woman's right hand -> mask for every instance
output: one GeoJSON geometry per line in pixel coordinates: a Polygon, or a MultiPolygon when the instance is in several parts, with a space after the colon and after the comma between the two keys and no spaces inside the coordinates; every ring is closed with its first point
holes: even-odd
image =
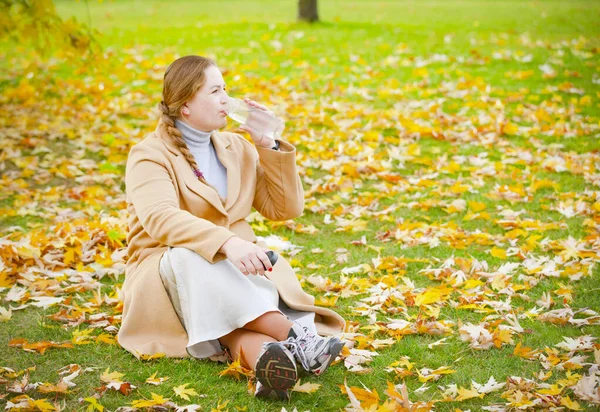
{"type": "Polygon", "coordinates": [[[227,259],[245,275],[252,274],[264,275],[265,270],[272,270],[272,266],[268,257],[265,252],[269,251],[251,242],[242,239],[236,236],[231,238],[225,242],[219,251],[226,255],[227,259]]]}

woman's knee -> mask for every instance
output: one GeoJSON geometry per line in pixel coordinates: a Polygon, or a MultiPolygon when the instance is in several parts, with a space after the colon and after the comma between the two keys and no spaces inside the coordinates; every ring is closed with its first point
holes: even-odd
{"type": "Polygon", "coordinates": [[[191,259],[201,259],[206,261],[202,256],[191,250],[186,248],[178,247],[170,248],[168,252],[170,260],[179,262],[184,261],[188,261],[191,259]]]}
{"type": "Polygon", "coordinates": [[[219,339],[220,343],[228,348],[242,346],[246,344],[250,344],[262,342],[272,342],[277,341],[270,336],[257,332],[241,328],[239,328],[220,338],[219,339]]]}

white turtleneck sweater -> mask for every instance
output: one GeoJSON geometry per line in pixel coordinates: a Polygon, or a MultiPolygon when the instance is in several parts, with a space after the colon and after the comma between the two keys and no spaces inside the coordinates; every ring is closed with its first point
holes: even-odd
{"type": "Polygon", "coordinates": [[[219,195],[222,199],[226,199],[227,195],[227,170],[221,163],[216,155],[216,151],[210,138],[212,132],[205,132],[195,129],[183,122],[176,119],[175,122],[176,127],[180,130],[186,143],[206,181],[212,186],[217,189],[219,195]]]}

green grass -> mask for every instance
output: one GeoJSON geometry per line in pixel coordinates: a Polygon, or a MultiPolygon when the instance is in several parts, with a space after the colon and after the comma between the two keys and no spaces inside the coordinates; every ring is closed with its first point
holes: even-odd
{"type": "MultiPolygon", "coordinates": [[[[597,189],[585,176],[598,164],[600,108],[598,94],[600,32],[597,27],[600,3],[592,1],[493,1],[489,0],[415,1],[319,1],[320,24],[296,24],[296,1],[120,1],[56,1],[61,17],[73,17],[99,31],[104,54],[83,59],[83,67],[63,56],[44,61],[24,46],[0,42],[2,105],[17,116],[2,115],[2,147],[9,155],[1,157],[0,231],[16,225],[29,232],[55,224],[57,211],[72,208],[97,225],[101,216],[122,217],[124,208],[122,176],[128,148],[155,127],[155,118],[148,114],[160,99],[162,72],[175,57],[193,53],[212,56],[223,70],[231,96],[244,94],[272,105],[286,119],[289,138],[297,147],[308,192],[307,177],[341,187],[307,199],[307,203],[330,202],[318,212],[307,211],[294,222],[318,228],[316,236],[266,224],[271,232],[305,248],[294,257],[306,289],[318,297],[327,296],[304,280],[313,273],[340,283],[343,269],[388,256],[429,259],[429,263],[407,262],[404,275],[420,289],[440,285],[419,271],[454,257],[488,261],[490,271],[517,257],[502,260],[489,255],[488,239],[497,239],[502,250],[508,248],[507,230],[495,221],[503,219],[500,209],[523,210],[522,218],[567,225],[559,230],[530,231],[550,240],[574,237],[593,249],[599,212],[568,218],[553,209],[562,201],[584,199],[589,208],[595,203],[589,192],[597,189]],[[345,163],[363,166],[376,163],[361,150],[345,152],[350,145],[369,146],[369,128],[379,134],[374,159],[386,161],[385,150],[401,144],[405,153],[412,142],[421,150],[400,167],[397,161],[387,172],[401,176],[401,182],[436,174],[432,188],[402,182],[389,196],[380,189],[385,180],[375,173],[352,178],[352,171],[326,167],[333,151],[346,156],[345,163]],[[573,138],[539,133],[505,135],[494,141],[461,139],[473,127],[487,128],[476,116],[480,113],[496,116],[501,101],[508,121],[528,127],[536,107],[549,107],[554,120],[565,117],[582,134],[573,138]],[[322,223],[339,206],[349,208],[370,195],[379,202],[374,211],[398,204],[397,210],[377,219],[364,212],[358,218],[367,222],[364,232],[334,232],[336,226],[322,223]],[[445,228],[438,247],[377,239],[386,231],[394,233],[402,222],[424,222],[436,234],[445,228]],[[543,188],[527,198],[512,200],[491,198],[497,184],[530,186],[533,178],[555,181],[559,189],[543,188]],[[463,220],[468,210],[450,214],[443,209],[455,199],[483,202],[492,220],[463,220]],[[450,162],[484,153],[498,172],[475,178],[478,168],[464,162],[447,174],[443,170],[450,162]],[[568,170],[558,171],[542,163],[556,153],[571,159],[568,170]],[[445,134],[438,138],[424,131],[406,133],[412,122],[422,120],[445,134]],[[449,190],[457,180],[473,184],[477,193],[453,194],[449,190]],[[444,123],[426,109],[436,103],[453,123],[444,123]],[[34,86],[33,98],[16,93],[27,78],[34,86]],[[410,203],[441,199],[443,206],[409,208],[410,203]],[[558,74],[545,80],[538,67],[549,62],[558,74]],[[549,90],[570,83],[584,94],[549,90]],[[364,236],[377,251],[349,243],[364,236]],[[337,248],[347,248],[348,262],[337,263],[337,248]],[[536,159],[530,164],[516,161],[524,151],[536,159]],[[510,74],[529,70],[535,74],[520,80],[510,74]],[[14,213],[34,204],[35,214],[14,213]],[[59,165],[76,165],[68,177],[59,165]],[[572,104],[585,96],[590,96],[590,105],[572,104]],[[419,62],[430,61],[424,78],[419,62]],[[451,94],[461,88],[470,92],[462,97],[451,94]],[[290,95],[292,91],[301,96],[297,104],[290,95]],[[311,263],[322,265],[321,269],[307,269],[311,263]],[[312,248],[323,248],[323,253],[311,254],[312,248]]],[[[89,370],[74,380],[77,385],[67,396],[28,394],[65,404],[67,411],[87,408],[77,400],[94,395],[103,370],[120,371],[136,388],[129,397],[110,390],[98,401],[110,411],[156,392],[181,405],[196,403],[207,411],[230,399],[229,410],[268,411],[292,410],[341,411],[349,402],[338,385],[375,388],[383,401],[388,381],[402,383],[384,368],[407,355],[418,369],[448,366],[458,371],[431,383],[424,393],[413,392],[423,384],[413,375],[406,380],[412,402],[439,399],[438,385],[485,383],[492,374],[501,383],[511,376],[532,377],[543,369],[538,361],[527,361],[512,354],[516,343],[542,350],[570,337],[600,334],[600,326],[573,327],[526,319],[520,321],[527,332],[513,337],[515,343],[484,351],[469,349],[454,326],[445,346],[426,347],[442,337],[423,334],[407,335],[375,357],[367,374],[357,375],[336,364],[322,377],[303,376],[303,380],[323,385],[315,394],[293,394],[291,404],[255,400],[247,393],[246,382],[218,376],[224,365],[190,359],[161,359],[142,363],[118,346],[103,343],[48,350],[43,356],[7,346],[11,339],[70,341],[73,331],[46,317],[59,309],[55,306],[45,310],[32,307],[13,311],[12,320],[0,324],[0,366],[20,370],[35,366],[30,382],[58,382],[57,369],[74,362],[89,370]],[[171,388],[186,383],[206,397],[193,397],[189,403],[175,397],[171,388]],[[155,372],[170,379],[158,387],[143,382],[155,372]]],[[[543,279],[526,294],[530,300],[514,296],[511,307],[518,313],[534,308],[544,292],[551,293],[558,309],[566,306],[554,292],[561,284],[574,286],[572,308],[600,309],[598,268],[593,275],[574,282],[566,277],[543,279]]],[[[370,321],[355,309],[370,294],[363,290],[359,295],[339,298],[336,310],[367,334],[370,321]]],[[[496,391],[481,399],[436,404],[437,411],[480,410],[481,406],[507,402],[496,391]]],[[[439,318],[457,323],[481,323],[486,313],[444,306],[439,318]]],[[[393,319],[424,314],[415,306],[394,313],[376,312],[376,323],[382,325],[393,319]]],[[[111,293],[124,279],[103,278],[103,293],[111,293]]],[[[348,275],[376,283],[386,272],[348,275]]],[[[80,305],[92,297],[88,291],[69,295],[80,305]]],[[[533,253],[553,257],[555,252],[538,247],[533,253]]],[[[515,284],[524,284],[522,268],[512,278],[515,284]]],[[[119,313],[112,305],[102,305],[100,312],[119,313]]],[[[458,286],[451,296],[456,301],[465,291],[458,286]]],[[[564,372],[556,371],[549,384],[565,377],[564,372]]],[[[581,408],[594,411],[594,406],[580,401],[581,408]]],[[[505,301],[507,296],[493,293],[492,298],[505,301]]],[[[526,239],[520,236],[515,245],[524,246],[526,239]]],[[[390,336],[381,331],[375,338],[384,339],[390,336]]]]}

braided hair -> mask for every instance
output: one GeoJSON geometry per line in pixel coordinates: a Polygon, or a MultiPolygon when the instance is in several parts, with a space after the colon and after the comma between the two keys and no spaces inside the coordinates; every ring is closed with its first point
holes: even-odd
{"type": "Polygon", "coordinates": [[[181,132],[175,125],[175,120],[180,116],[183,105],[190,100],[205,82],[205,69],[211,66],[216,66],[215,62],[208,58],[194,55],[190,55],[178,59],[169,65],[165,72],[163,86],[162,99],[158,106],[160,116],[165,128],[167,138],[171,140],[191,166],[197,178],[203,183],[208,184],[199,168],[193,155],[187,146],[181,132]]]}

